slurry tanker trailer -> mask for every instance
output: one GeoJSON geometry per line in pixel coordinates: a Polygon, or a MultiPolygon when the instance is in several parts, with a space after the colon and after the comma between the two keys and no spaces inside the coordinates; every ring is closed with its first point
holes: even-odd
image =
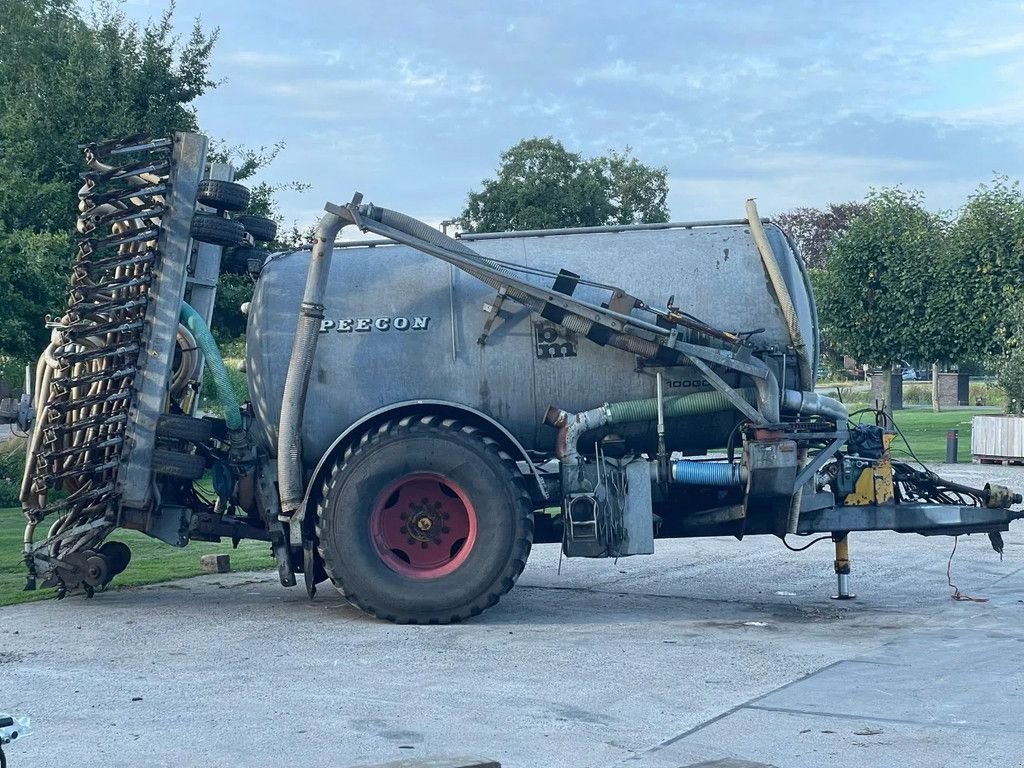
{"type": "Polygon", "coordinates": [[[417,220],[361,200],[327,205],[311,247],[271,255],[252,246],[274,237],[271,221],[237,215],[249,197],[226,166],[207,164],[205,137],[185,133],[162,139],[101,142],[84,147],[87,166],[79,196],[78,242],[64,315],[47,318],[53,334],[21,402],[8,401],[0,410],[31,433],[22,491],[28,583],[91,596],[125,568],[131,555],[124,543],[105,540],[115,528],[135,529],[177,547],[200,541],[256,539],[269,543],[282,585],[294,586],[300,573],[310,596],[328,577],[351,603],[380,618],[403,623],[446,623],[478,615],[514,586],[535,542],[559,542],[565,556],[614,558],[653,553],[658,538],[827,534],[835,541],[839,597],[849,597],[848,533],[881,529],[929,535],[988,534],[997,551],[1022,498],[1003,487],[966,488],[890,457],[893,426],[883,413],[855,426],[842,403],[814,392],[820,328],[805,267],[785,233],[747,204],[745,219],[447,236],[417,220]],[[245,364],[249,400],[237,401],[209,327],[221,258],[242,259],[256,283],[247,318],[245,364]],[[196,415],[203,368],[211,370],[222,417],[196,415]],[[367,242],[335,242],[346,225],[379,237],[367,242]]]}

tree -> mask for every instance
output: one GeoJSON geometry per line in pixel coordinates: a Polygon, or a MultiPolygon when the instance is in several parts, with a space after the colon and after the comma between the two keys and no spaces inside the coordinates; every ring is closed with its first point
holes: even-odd
{"type": "MultiPolygon", "coordinates": [[[[209,76],[210,62],[218,31],[205,31],[197,21],[184,38],[175,33],[173,1],[156,20],[140,25],[129,22],[116,4],[99,1],[86,13],[75,0],[0,0],[0,183],[0,295],[11,298],[0,305],[0,369],[15,369],[39,353],[50,335],[41,321],[44,313],[58,314],[65,298],[75,216],[74,195],[83,166],[79,143],[142,133],[159,137],[177,131],[198,131],[194,100],[216,86],[209,76]]],[[[280,147],[254,149],[215,147],[210,159],[232,159],[241,178],[248,178],[273,159],[280,147]]],[[[219,303],[223,320],[226,303],[245,293],[245,277],[224,275],[219,303]]],[[[257,183],[250,209],[258,215],[273,215],[273,187],[257,183]]]]}
{"type": "Polygon", "coordinates": [[[962,352],[966,356],[978,358],[1002,355],[1013,332],[1014,318],[1007,315],[1024,297],[1024,195],[1018,182],[1012,182],[1004,176],[996,176],[990,184],[981,184],[964,205],[950,233],[950,278],[941,301],[948,324],[967,330],[962,352]]]}
{"type": "Polygon", "coordinates": [[[1024,397],[1024,312],[1021,308],[1024,303],[1024,196],[1018,183],[998,174],[989,184],[981,184],[964,205],[950,232],[950,276],[942,301],[948,324],[964,330],[963,352],[965,357],[991,362],[998,373],[1000,385],[1007,391],[1008,401],[1016,400],[1018,409],[1024,397]]]}
{"type": "Polygon", "coordinates": [[[819,309],[824,330],[840,349],[860,361],[881,367],[885,375],[885,392],[889,391],[893,363],[921,348],[919,334],[935,320],[928,312],[926,275],[935,255],[944,248],[945,225],[942,219],[925,210],[921,194],[893,188],[874,193],[868,199],[865,211],[851,222],[847,232],[836,241],[827,254],[828,269],[823,270],[817,283],[819,309]]]}
{"type": "Polygon", "coordinates": [[[567,151],[561,142],[549,137],[525,139],[503,153],[496,177],[482,181],[482,190],[470,192],[462,217],[465,228],[473,232],[487,232],[657,222],[667,221],[667,169],[646,166],[631,155],[630,149],[587,160],[579,154],[567,151]]]}
{"type": "Polygon", "coordinates": [[[865,212],[867,207],[865,203],[856,200],[842,203],[830,203],[826,209],[818,209],[806,207],[796,208],[778,216],[774,219],[792,239],[809,269],[819,269],[825,266],[828,248],[848,230],[853,219],[865,212]]]}
{"type": "MultiPolygon", "coordinates": [[[[225,342],[237,339],[245,334],[247,321],[240,308],[243,303],[251,300],[255,283],[248,273],[247,264],[226,257],[222,261],[212,320],[212,330],[217,340],[225,342]]],[[[266,249],[273,252],[298,246],[298,232],[294,229],[289,233],[280,232],[283,219],[276,205],[275,193],[283,189],[303,191],[309,184],[294,182],[272,185],[265,182],[250,185],[250,200],[245,213],[271,219],[278,225],[279,233],[273,242],[263,244],[266,249]]],[[[235,181],[248,182],[262,168],[270,164],[285,146],[280,142],[270,147],[254,148],[216,144],[210,152],[210,161],[229,163],[235,168],[235,181]]]]}
{"type": "Polygon", "coordinates": [[[68,188],[76,181],[83,166],[78,145],[92,140],[142,133],[158,135],[197,128],[193,101],[215,85],[208,77],[209,61],[217,32],[205,33],[197,21],[184,44],[173,32],[173,2],[159,19],[140,27],[130,23],[116,7],[106,3],[97,4],[87,20],[72,0],[0,0],[0,51],[0,136],[4,137],[0,159],[0,222],[13,229],[30,228],[55,231],[70,229],[74,213],[68,202],[68,188]]]}
{"type": "Polygon", "coordinates": [[[57,306],[55,296],[60,294],[67,282],[67,273],[59,268],[52,255],[67,253],[70,248],[70,233],[34,232],[30,230],[7,230],[0,225],[0,300],[0,380],[20,383],[22,366],[37,356],[49,340],[50,332],[42,321],[42,311],[48,306],[57,306]]]}
{"type": "Polygon", "coordinates": [[[1005,317],[1005,329],[1007,333],[1003,350],[996,360],[999,384],[1006,391],[1008,412],[1020,413],[1022,404],[1024,404],[1024,304],[1017,302],[1008,307],[1005,317]]]}
{"type": "Polygon", "coordinates": [[[627,146],[622,154],[612,150],[607,157],[599,157],[594,160],[607,183],[605,187],[613,212],[608,223],[624,225],[639,223],[658,223],[668,221],[668,211],[666,203],[668,191],[666,168],[653,168],[642,163],[631,154],[631,149],[627,146]]]}
{"type": "MultiPolygon", "coordinates": [[[[837,239],[846,233],[853,219],[866,211],[866,204],[857,200],[843,203],[831,203],[825,210],[806,207],[797,208],[777,216],[775,220],[791,238],[807,267],[812,286],[816,294],[821,271],[825,268],[828,250],[837,239]]],[[[842,370],[841,354],[837,352],[835,345],[827,334],[821,333],[819,342],[821,353],[829,362],[830,371],[842,370]]]]}
{"type": "Polygon", "coordinates": [[[6,298],[0,310],[0,359],[6,366],[36,355],[49,338],[41,317],[48,312],[57,314],[62,305],[73,248],[71,238],[75,220],[74,195],[83,166],[79,144],[92,140],[140,133],[167,134],[175,130],[196,130],[193,100],[214,85],[208,78],[209,59],[217,32],[206,34],[197,23],[184,43],[173,33],[173,4],[157,20],[139,28],[108,3],[97,5],[87,20],[73,0],[0,0],[0,137],[0,294],[6,298]]]}

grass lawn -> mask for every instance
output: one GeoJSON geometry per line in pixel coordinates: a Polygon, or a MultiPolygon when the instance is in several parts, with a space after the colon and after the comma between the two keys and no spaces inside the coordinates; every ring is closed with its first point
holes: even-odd
{"type": "MultiPolygon", "coordinates": [[[[113,580],[108,589],[159,582],[202,574],[199,562],[201,555],[213,553],[228,553],[231,557],[232,571],[267,569],[274,567],[269,544],[264,542],[242,541],[237,550],[232,550],[230,540],[220,544],[200,542],[194,542],[183,548],[177,548],[133,531],[117,530],[109,539],[126,542],[132,551],[132,559],[127,569],[113,580]]],[[[0,508],[0,606],[52,597],[56,593],[51,589],[42,589],[32,592],[24,592],[25,571],[21,556],[24,519],[20,508],[0,508]]]]}
{"type": "MultiPolygon", "coordinates": [[[[964,408],[934,413],[929,406],[906,408],[895,412],[894,421],[904,433],[917,456],[926,463],[940,463],[945,460],[946,432],[953,429],[959,430],[959,458],[961,462],[969,462],[972,420],[973,416],[982,414],[997,415],[1003,412],[1000,408],[964,408]]],[[[909,459],[903,442],[898,436],[892,445],[894,458],[909,459]]],[[[865,414],[866,418],[871,419],[871,414],[865,414]]]]}

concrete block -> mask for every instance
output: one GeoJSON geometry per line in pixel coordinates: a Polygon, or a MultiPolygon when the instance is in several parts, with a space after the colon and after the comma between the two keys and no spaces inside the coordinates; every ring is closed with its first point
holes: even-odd
{"type": "Polygon", "coordinates": [[[203,571],[207,573],[226,573],[230,572],[230,556],[227,554],[209,554],[201,556],[200,563],[203,571]]]}

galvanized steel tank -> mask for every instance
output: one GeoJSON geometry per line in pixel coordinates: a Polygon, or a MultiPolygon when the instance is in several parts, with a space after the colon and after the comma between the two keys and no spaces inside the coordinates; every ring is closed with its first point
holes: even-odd
{"type": "MultiPolygon", "coordinates": [[[[652,370],[639,370],[635,355],[557,333],[554,326],[511,301],[505,302],[483,345],[478,343],[496,294],[489,286],[436,259],[403,245],[379,244],[335,248],[325,303],[326,311],[309,386],[303,421],[304,461],[314,465],[340,433],[366,414],[390,405],[421,399],[457,402],[485,412],[508,428],[527,449],[547,452],[553,448],[554,432],[540,423],[547,405],[577,412],[609,402],[651,397],[656,389],[652,370]]],[[[663,306],[671,295],[682,310],[725,331],[765,330],[753,337],[756,344],[776,348],[765,357],[777,364],[782,388],[813,390],[814,381],[800,381],[787,332],[749,228],[745,223],[651,225],[464,237],[465,242],[485,256],[552,273],[567,269],[590,281],[616,286],[654,306],[663,306]]],[[[246,356],[248,383],[263,443],[275,455],[284,382],[311,251],[302,250],[270,258],[258,280],[248,319],[246,356]]],[[[812,374],[818,356],[816,311],[803,265],[778,227],[768,224],[765,231],[781,267],[799,317],[803,339],[813,340],[812,374]]],[[[735,422],[735,413],[688,423],[669,448],[697,452],[724,445],[735,422]]],[[[665,370],[667,395],[712,389],[695,368],[677,367],[665,370]]],[[[605,300],[609,292],[580,284],[574,295],[589,301],[605,300]]],[[[539,275],[527,278],[550,289],[553,278],[539,275]]],[[[652,315],[634,309],[636,315],[652,321],[652,315]]]]}

